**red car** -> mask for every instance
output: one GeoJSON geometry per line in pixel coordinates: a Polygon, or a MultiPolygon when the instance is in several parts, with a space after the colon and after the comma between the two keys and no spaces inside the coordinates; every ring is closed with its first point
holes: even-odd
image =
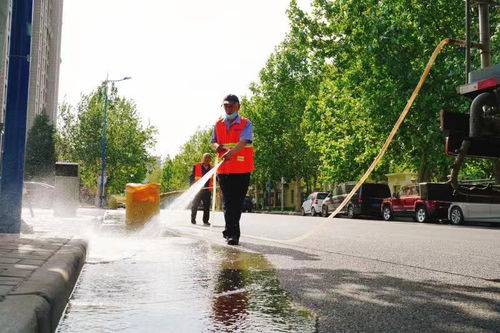
{"type": "Polygon", "coordinates": [[[447,211],[450,205],[450,201],[434,200],[430,200],[429,193],[431,191],[438,194],[448,191],[448,185],[437,183],[422,183],[418,185],[403,186],[399,192],[395,193],[392,197],[384,199],[381,205],[381,209],[384,220],[388,221],[393,219],[395,216],[408,217],[413,217],[415,221],[423,223],[433,220],[447,218],[447,211]],[[425,197],[419,194],[425,191],[425,197]]]}

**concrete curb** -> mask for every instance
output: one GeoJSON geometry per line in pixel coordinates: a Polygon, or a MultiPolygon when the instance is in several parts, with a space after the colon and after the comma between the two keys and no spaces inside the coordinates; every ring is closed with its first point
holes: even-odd
{"type": "Polygon", "coordinates": [[[267,214],[284,215],[288,215],[299,216],[301,215],[300,212],[284,211],[267,211],[259,210],[255,210],[251,212],[253,213],[262,214],[267,214]]]}
{"type": "Polygon", "coordinates": [[[35,270],[32,274],[6,296],[0,307],[0,323],[2,332],[54,332],[63,313],[86,259],[87,241],[74,239],[66,242],[42,265],[35,270]]]}

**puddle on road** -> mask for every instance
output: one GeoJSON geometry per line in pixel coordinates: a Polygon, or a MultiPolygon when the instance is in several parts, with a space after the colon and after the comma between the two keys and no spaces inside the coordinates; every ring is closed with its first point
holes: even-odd
{"type": "Polygon", "coordinates": [[[57,332],[251,332],[316,332],[316,318],[309,312],[293,305],[280,286],[274,270],[262,255],[242,252],[232,248],[213,246],[207,242],[180,237],[147,238],[119,237],[113,238],[108,236],[101,239],[92,239],[88,261],[93,264],[86,264],[66,312],[59,325],[57,332]]]}

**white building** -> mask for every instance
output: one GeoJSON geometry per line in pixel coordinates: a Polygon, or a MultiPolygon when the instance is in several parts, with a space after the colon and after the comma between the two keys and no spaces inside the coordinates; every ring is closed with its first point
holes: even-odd
{"type": "Polygon", "coordinates": [[[8,68],[8,58],[7,56],[10,43],[9,44],[10,36],[10,30],[11,4],[11,0],[0,0],[0,123],[3,124],[4,123],[4,119],[6,103],[6,95],[8,68]]]}
{"type": "MultiPolygon", "coordinates": [[[[61,44],[62,14],[63,0],[33,0],[32,41],[30,67],[29,98],[28,103],[28,120],[27,129],[31,128],[35,117],[43,111],[55,125],[57,117],[57,109],[61,44]]],[[[0,0],[0,101],[1,113],[0,120],[3,124],[5,117],[6,91],[8,63],[8,47],[10,24],[11,0],[0,0]]]]}

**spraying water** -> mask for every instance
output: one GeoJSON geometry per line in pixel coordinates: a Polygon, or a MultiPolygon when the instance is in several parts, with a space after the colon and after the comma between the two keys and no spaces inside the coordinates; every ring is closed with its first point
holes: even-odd
{"type": "Polygon", "coordinates": [[[167,210],[182,210],[187,209],[193,200],[196,195],[202,190],[205,184],[215,173],[220,166],[224,161],[218,163],[199,180],[195,183],[186,191],[180,196],[176,199],[170,204],[168,205],[167,210]]]}

